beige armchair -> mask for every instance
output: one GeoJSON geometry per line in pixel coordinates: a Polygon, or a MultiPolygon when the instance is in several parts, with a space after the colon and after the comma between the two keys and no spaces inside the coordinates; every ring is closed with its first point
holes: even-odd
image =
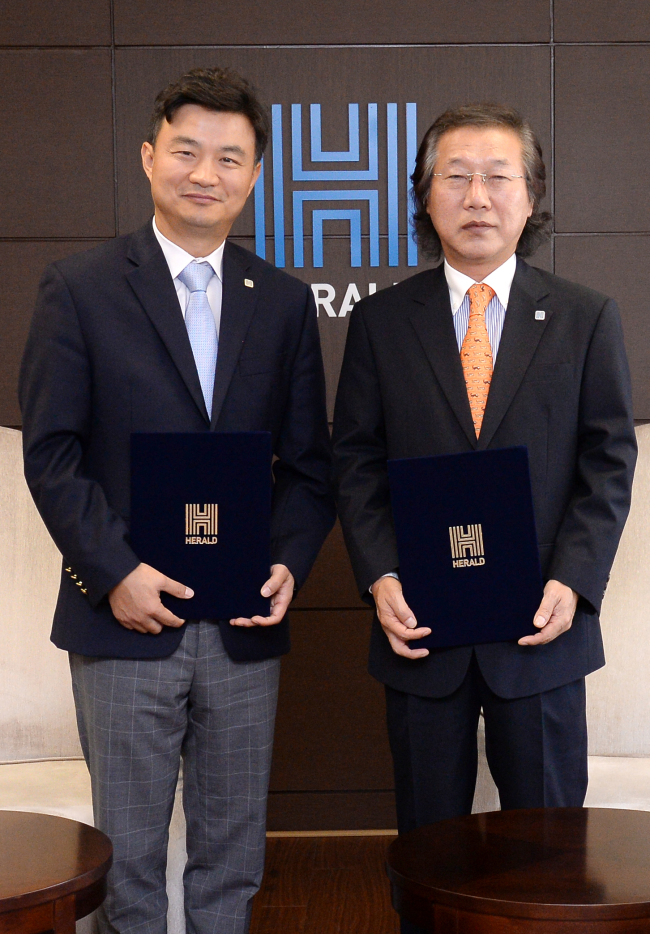
{"type": "MultiPolygon", "coordinates": [[[[61,568],[61,557],[37,513],[23,477],[20,432],[0,426],[0,640],[4,650],[0,654],[0,808],[47,813],[93,823],[90,781],[78,740],[67,655],[50,644],[49,635],[61,568]]],[[[168,853],[169,934],[185,934],[182,907],[182,868],[185,861],[184,842],[185,830],[178,789],[168,853]]],[[[83,919],[78,925],[79,934],[92,928],[92,919],[83,919]]]]}

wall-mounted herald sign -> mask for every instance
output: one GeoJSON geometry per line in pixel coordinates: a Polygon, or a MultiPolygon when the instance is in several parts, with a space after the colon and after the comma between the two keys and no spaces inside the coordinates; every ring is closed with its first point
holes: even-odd
{"type": "MultiPolygon", "coordinates": [[[[385,122],[380,135],[377,103],[368,103],[366,130],[362,146],[359,103],[348,103],[348,150],[324,151],[320,103],[309,104],[307,120],[303,120],[303,106],[297,103],[286,109],[280,104],[272,104],[272,143],[255,190],[255,247],[258,255],[267,259],[267,233],[272,231],[275,266],[286,266],[286,236],[292,237],[292,267],[296,269],[305,267],[305,218],[311,218],[312,264],[314,269],[324,266],[324,227],[330,221],[345,221],[349,226],[350,268],[362,267],[362,232],[369,240],[369,267],[380,267],[380,212],[379,165],[380,153],[386,164],[386,178],[382,182],[387,213],[388,267],[399,266],[399,229],[410,231],[412,207],[409,198],[405,206],[400,196],[401,180],[409,187],[417,150],[417,103],[405,103],[401,113],[397,103],[386,103],[385,122]],[[285,174],[284,125],[290,122],[290,170],[285,174]],[[272,190],[273,210],[267,227],[265,192],[267,175],[272,190]],[[400,164],[398,140],[401,131],[404,137],[404,164],[400,164]],[[290,218],[285,215],[285,194],[287,187],[291,192],[290,218]],[[309,162],[317,168],[304,168],[303,148],[308,150],[309,162]],[[322,188],[321,182],[334,182],[336,187],[322,188]],[[400,225],[400,209],[405,216],[400,225]]],[[[408,266],[418,266],[418,252],[416,244],[410,236],[406,244],[408,266]]]]}
{"type": "Polygon", "coordinates": [[[349,103],[336,108],[347,113],[347,148],[339,150],[326,149],[324,142],[330,128],[324,125],[321,104],[272,104],[272,138],[254,191],[255,249],[258,255],[298,274],[308,268],[319,318],[346,318],[358,299],[392,283],[397,266],[418,267],[418,247],[412,236],[412,204],[408,193],[418,145],[417,103],[349,103]],[[348,269],[344,283],[323,272],[319,282],[317,272],[325,268],[348,269]]]}

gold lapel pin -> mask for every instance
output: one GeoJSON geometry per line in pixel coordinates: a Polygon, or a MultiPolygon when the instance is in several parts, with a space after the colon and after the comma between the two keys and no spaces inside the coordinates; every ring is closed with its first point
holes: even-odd
{"type": "Polygon", "coordinates": [[[536,310],[535,313],[535,320],[541,321],[545,320],[546,312],[543,310],[536,310]]]}
{"type": "Polygon", "coordinates": [[[254,287],[254,283],[253,280],[249,279],[245,279],[243,284],[247,287],[252,288],[254,287]]]}

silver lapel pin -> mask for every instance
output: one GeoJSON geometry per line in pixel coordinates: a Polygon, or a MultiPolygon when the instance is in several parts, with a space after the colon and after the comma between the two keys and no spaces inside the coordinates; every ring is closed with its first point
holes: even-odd
{"type": "Polygon", "coordinates": [[[254,287],[254,283],[253,280],[249,279],[246,278],[244,281],[244,285],[247,287],[252,288],[254,287]]]}
{"type": "Polygon", "coordinates": [[[545,320],[546,312],[543,310],[536,310],[535,313],[535,320],[541,321],[545,320]]]}

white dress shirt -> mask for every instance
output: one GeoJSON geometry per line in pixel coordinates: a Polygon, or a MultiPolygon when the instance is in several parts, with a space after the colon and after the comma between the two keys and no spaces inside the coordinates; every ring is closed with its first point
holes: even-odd
{"type": "Polygon", "coordinates": [[[181,310],[184,318],[190,297],[190,290],[178,279],[179,275],[188,264],[195,260],[200,263],[208,263],[212,268],[215,274],[209,282],[206,292],[209,304],[215,320],[217,335],[219,335],[222,300],[222,290],[223,256],[225,241],[214,251],[206,257],[194,257],[179,246],[168,239],[159,231],[154,217],[152,224],[154,233],[164,255],[174,282],[181,310]]]}
{"type": "MultiPolygon", "coordinates": [[[[494,362],[496,360],[511,288],[516,269],[516,257],[514,253],[508,260],[481,281],[490,286],[495,291],[495,296],[488,305],[486,311],[486,325],[494,362]]],[[[471,285],[475,284],[475,280],[453,268],[445,258],[444,271],[448,286],[458,348],[459,353],[467,331],[469,320],[469,299],[467,292],[471,285]]]]}

